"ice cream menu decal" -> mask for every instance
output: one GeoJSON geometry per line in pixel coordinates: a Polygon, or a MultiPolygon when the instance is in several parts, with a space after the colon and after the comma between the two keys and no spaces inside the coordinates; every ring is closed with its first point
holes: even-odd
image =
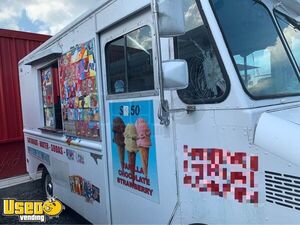
{"type": "Polygon", "coordinates": [[[110,117],[112,141],[111,140],[112,146],[113,172],[114,183],[121,188],[132,192],[155,202],[159,202],[159,196],[157,170],[155,137],[153,108],[153,101],[137,101],[135,102],[126,102],[110,103],[110,117]]]}
{"type": "Polygon", "coordinates": [[[94,41],[92,40],[85,43],[73,47],[69,52],[62,56],[59,62],[59,73],[61,93],[63,116],[64,131],[67,136],[85,138],[98,140],[100,139],[99,126],[100,115],[99,114],[98,100],[96,78],[96,64],[94,50],[94,41]]]}

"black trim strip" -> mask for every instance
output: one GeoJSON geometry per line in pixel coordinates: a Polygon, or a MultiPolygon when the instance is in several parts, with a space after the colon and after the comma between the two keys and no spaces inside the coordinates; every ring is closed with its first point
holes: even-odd
{"type": "Polygon", "coordinates": [[[294,208],[292,206],[278,202],[275,202],[276,204],[290,208],[294,208]]]}
{"type": "Polygon", "coordinates": [[[282,184],[282,182],[277,181],[268,179],[264,180],[267,182],[283,185],[282,184]]]}
{"type": "Polygon", "coordinates": [[[296,206],[300,206],[300,204],[296,202],[287,200],[284,201],[287,203],[292,204],[296,206]]]}
{"type": "Polygon", "coordinates": [[[286,185],[290,187],[297,188],[299,189],[300,192],[300,186],[295,185],[287,183],[283,183],[286,185]]]}
{"type": "Polygon", "coordinates": [[[272,191],[280,193],[284,193],[282,192],[284,191],[276,189],[272,188],[266,187],[266,190],[272,191]]]}
{"type": "Polygon", "coordinates": [[[273,196],[266,195],[267,198],[278,201],[282,201],[283,203],[283,199],[278,198],[273,196]]]}
{"type": "MultiPolygon", "coordinates": [[[[299,197],[300,198],[300,195],[298,194],[286,191],[285,194],[290,195],[294,197],[299,197]]],[[[300,199],[294,198],[296,199],[296,200],[300,202],[300,199]]]]}
{"type": "Polygon", "coordinates": [[[282,174],[274,172],[269,171],[265,171],[266,174],[277,175],[278,176],[282,176],[282,174]]]}
{"type": "Polygon", "coordinates": [[[279,177],[274,177],[274,179],[286,182],[291,182],[292,184],[292,180],[279,177]]]}
{"type": "Polygon", "coordinates": [[[294,199],[291,197],[280,194],[275,193],[275,196],[287,199],[292,200],[294,199]]]}
{"type": "MultiPolygon", "coordinates": [[[[290,175],[284,174],[284,176],[288,178],[299,179],[300,180],[300,177],[290,175]]],[[[299,182],[300,182],[300,181],[299,181],[299,182]]]]}
{"type": "Polygon", "coordinates": [[[275,185],[275,188],[277,188],[289,191],[293,191],[293,189],[289,188],[283,186],[275,185]]]}

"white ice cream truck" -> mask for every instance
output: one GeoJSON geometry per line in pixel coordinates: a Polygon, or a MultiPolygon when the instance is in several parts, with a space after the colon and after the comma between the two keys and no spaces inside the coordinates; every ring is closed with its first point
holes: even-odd
{"type": "Polygon", "coordinates": [[[38,171],[42,171],[43,183],[47,196],[54,196],[93,223],[100,224],[289,224],[300,222],[300,30],[300,0],[292,0],[153,0],[113,0],[103,1],[23,59],[19,64],[27,164],[27,170],[33,179],[37,178],[38,171]]]}

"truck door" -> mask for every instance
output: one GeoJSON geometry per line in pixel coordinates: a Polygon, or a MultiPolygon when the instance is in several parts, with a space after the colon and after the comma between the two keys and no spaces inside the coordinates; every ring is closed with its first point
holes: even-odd
{"type": "Polygon", "coordinates": [[[156,115],[159,107],[158,84],[155,68],[156,59],[155,54],[153,29],[151,11],[147,10],[124,22],[100,34],[104,91],[106,130],[106,137],[107,146],[112,220],[113,224],[125,223],[130,224],[139,223],[165,224],[169,222],[177,202],[176,174],[175,157],[173,145],[173,136],[170,128],[161,126],[156,115]]]}
{"type": "MultiPolygon", "coordinates": [[[[227,74],[217,48],[217,44],[213,38],[216,33],[217,25],[211,27],[212,19],[206,21],[211,12],[209,1],[201,1],[191,0],[184,1],[186,32],[184,35],[177,37],[174,42],[176,58],[187,60],[189,72],[189,84],[187,88],[172,93],[174,97],[170,108],[186,109],[193,106],[195,111],[190,113],[185,111],[173,113],[173,117],[175,121],[176,137],[179,167],[181,169],[179,173],[179,180],[182,215],[182,224],[204,223],[208,224],[217,223],[214,221],[225,221],[227,217],[226,210],[230,211],[234,208],[229,201],[223,201],[226,196],[229,200],[225,187],[228,187],[227,180],[227,167],[231,169],[231,165],[215,160],[228,149],[230,156],[235,154],[234,150],[240,150],[239,146],[232,147],[234,143],[242,143],[243,137],[237,136],[237,131],[229,132],[223,127],[217,125],[221,120],[216,121],[216,114],[223,115],[223,119],[222,124],[229,126],[228,118],[233,117],[226,110],[232,102],[226,102],[230,88],[229,78],[227,74]],[[226,167],[226,169],[220,171],[221,166],[226,167]]],[[[244,132],[240,132],[242,136],[244,132]]]]}

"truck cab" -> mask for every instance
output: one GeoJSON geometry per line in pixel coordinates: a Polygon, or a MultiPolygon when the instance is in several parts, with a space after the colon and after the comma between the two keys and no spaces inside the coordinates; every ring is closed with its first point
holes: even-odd
{"type": "Polygon", "coordinates": [[[26,146],[27,168],[30,175],[35,179],[38,168],[42,168],[49,177],[44,181],[49,192],[93,223],[109,224],[139,224],[143,223],[162,224],[251,224],[297,223],[300,218],[300,178],[299,171],[300,161],[297,138],[300,131],[298,115],[300,111],[300,58],[299,1],[247,0],[195,0],[150,2],[146,0],[134,0],[130,5],[124,0],[102,2],[95,8],[78,19],[20,62],[20,77],[26,146]],[[50,106],[46,105],[49,93],[60,99],[50,106]],[[52,78],[53,88],[47,92],[49,84],[52,78]],[[176,20],[182,16],[183,22],[176,20]]]}

